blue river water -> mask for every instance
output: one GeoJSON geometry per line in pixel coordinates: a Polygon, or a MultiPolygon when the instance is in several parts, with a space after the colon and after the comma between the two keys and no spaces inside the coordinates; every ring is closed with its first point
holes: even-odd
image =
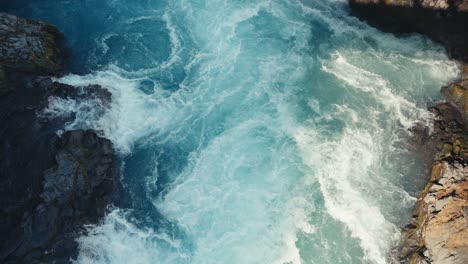
{"type": "Polygon", "coordinates": [[[102,114],[100,100],[76,101],[51,98],[46,113],[57,115],[74,111],[78,117],[66,129],[89,128],[99,130],[113,142],[122,160],[122,182],[131,202],[129,208],[111,208],[102,223],[89,227],[89,234],[78,238],[80,253],[76,263],[227,263],[318,263],[391,263],[391,250],[398,244],[400,229],[408,219],[418,191],[424,183],[424,167],[419,159],[407,149],[408,128],[419,122],[430,124],[432,116],[426,109],[426,102],[439,98],[439,88],[458,75],[458,66],[448,59],[442,48],[423,37],[415,35],[397,37],[377,31],[349,15],[346,1],[332,0],[81,0],[19,0],[5,5],[4,9],[16,14],[49,21],[65,33],[67,45],[71,51],[73,73],[57,80],[74,85],[101,84],[113,93],[111,107],[102,114]]]}

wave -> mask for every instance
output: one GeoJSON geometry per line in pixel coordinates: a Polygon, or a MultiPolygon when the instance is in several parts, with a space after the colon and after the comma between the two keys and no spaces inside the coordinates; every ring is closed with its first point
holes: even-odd
{"type": "MultiPolygon", "coordinates": [[[[388,253],[398,240],[399,227],[415,201],[404,184],[408,171],[418,160],[405,149],[404,139],[415,122],[430,124],[431,116],[425,109],[425,102],[438,96],[438,88],[458,74],[457,65],[449,60],[437,45],[417,36],[400,39],[381,33],[346,15],[343,1],[179,1],[168,2],[158,11],[143,9],[137,14],[129,14],[124,23],[101,35],[96,42],[105,57],[115,52],[111,36],[130,37],[131,26],[160,27],[166,37],[165,55],[142,66],[122,62],[133,58],[130,52],[88,75],[67,75],[56,81],[80,87],[96,83],[111,90],[113,97],[110,107],[105,114],[96,114],[98,101],[80,102],[51,100],[44,114],[55,115],[71,112],[79,113],[76,121],[66,129],[87,127],[102,131],[115,145],[125,163],[123,180],[129,193],[144,203],[131,209],[113,209],[100,225],[91,226],[87,235],[79,238],[80,254],[77,263],[307,263],[388,263],[388,253]],[[158,224],[148,215],[156,211],[167,224],[158,224]]],[[[125,1],[113,1],[114,6],[125,7],[125,1]]],[[[126,49],[137,49],[131,42],[126,49]]]]}

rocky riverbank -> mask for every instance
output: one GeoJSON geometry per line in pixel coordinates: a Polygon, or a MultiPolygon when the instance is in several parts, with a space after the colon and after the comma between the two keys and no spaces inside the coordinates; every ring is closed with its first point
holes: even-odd
{"type": "Polygon", "coordinates": [[[428,179],[428,183],[420,195],[415,209],[415,213],[410,222],[403,230],[400,245],[396,253],[399,262],[404,263],[464,264],[468,263],[468,26],[468,0],[405,0],[401,1],[359,0],[350,0],[350,12],[354,15],[374,26],[385,31],[401,34],[416,32],[425,34],[445,47],[449,55],[460,62],[462,73],[458,81],[445,87],[441,91],[446,101],[437,103],[429,108],[434,113],[435,119],[432,133],[428,134],[427,129],[416,126],[414,130],[420,150],[432,158],[432,165],[428,179]]]}
{"type": "Polygon", "coordinates": [[[109,104],[113,97],[107,90],[99,86],[82,87],[82,89],[54,82],[52,77],[61,76],[66,65],[63,46],[63,36],[56,28],[48,23],[21,18],[0,12],[0,209],[0,263],[69,263],[77,254],[76,237],[86,231],[83,225],[97,223],[104,214],[108,206],[117,201],[119,186],[119,176],[118,163],[111,142],[91,130],[77,130],[58,133],[66,124],[74,119],[73,114],[57,117],[45,117],[40,113],[48,104],[48,98],[52,96],[79,100],[84,98],[93,97],[101,101],[104,106],[109,104]]]}

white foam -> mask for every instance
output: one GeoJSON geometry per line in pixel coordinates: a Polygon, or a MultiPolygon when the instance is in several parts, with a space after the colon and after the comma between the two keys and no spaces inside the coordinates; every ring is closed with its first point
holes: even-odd
{"type": "Polygon", "coordinates": [[[320,103],[317,99],[313,98],[309,99],[309,100],[308,104],[311,109],[318,114],[320,114],[320,103]]]}
{"type": "MultiPolygon", "coordinates": [[[[194,256],[193,263],[255,263],[259,261],[267,263],[301,263],[296,244],[295,229],[296,219],[293,211],[295,203],[289,204],[291,194],[287,192],[292,179],[280,173],[286,164],[274,162],[279,157],[271,156],[276,151],[265,144],[269,136],[260,132],[265,126],[265,122],[252,120],[240,124],[213,140],[200,154],[193,158],[193,162],[179,178],[169,193],[155,204],[163,214],[185,229],[197,242],[198,248],[194,256]],[[271,227],[271,221],[275,221],[275,225],[271,227]]],[[[283,151],[291,152],[290,146],[283,151]]]]}
{"type": "Polygon", "coordinates": [[[169,36],[171,43],[171,52],[169,57],[167,61],[163,62],[160,66],[161,69],[165,69],[180,61],[180,57],[178,55],[179,50],[180,52],[181,44],[177,34],[177,29],[173,24],[171,20],[171,18],[168,12],[166,12],[162,17],[166,24],[166,27],[169,32],[169,36]]]}
{"type": "MultiPolygon", "coordinates": [[[[401,193],[400,207],[407,208],[416,200],[384,178],[386,174],[382,161],[394,152],[403,151],[392,146],[394,141],[399,140],[398,131],[404,132],[418,121],[430,124],[431,114],[426,110],[403,96],[406,90],[398,90],[382,75],[363,68],[373,63],[374,58],[352,50],[336,51],[327,59],[322,61],[322,70],[332,75],[345,84],[344,88],[348,90],[348,98],[343,105],[336,105],[331,116],[346,121],[346,126],[342,134],[337,138],[324,137],[316,128],[305,127],[297,131],[295,138],[303,153],[305,163],[316,170],[327,210],[332,217],[346,224],[354,237],[358,238],[365,254],[365,259],[372,263],[387,263],[390,248],[399,240],[399,232],[395,225],[387,220],[381,210],[382,205],[379,200],[394,193],[401,193]],[[359,98],[370,96],[365,104],[353,100],[354,93],[359,98]],[[371,201],[373,196],[380,196],[378,200],[371,201]],[[350,62],[356,55],[360,59],[350,62]],[[379,120],[383,114],[387,120],[379,120]],[[370,197],[368,188],[372,189],[370,197]],[[386,189],[394,190],[388,193],[386,189]]],[[[454,63],[431,63],[429,57],[427,63],[441,72],[447,71],[449,78],[457,75],[454,67],[446,69],[446,66],[454,63]]],[[[400,66],[395,68],[387,56],[380,54],[379,61],[383,59],[385,64],[400,73],[402,79],[408,73],[400,66]]],[[[434,87],[440,87],[448,78],[441,75],[431,75],[434,87]]],[[[417,94],[419,87],[414,83],[407,89],[416,88],[413,92],[417,94]]]]}
{"type": "Polygon", "coordinates": [[[112,70],[108,70],[94,74],[83,76],[72,75],[64,76],[56,81],[75,86],[85,86],[93,84],[97,84],[110,90],[113,95],[110,110],[95,122],[91,128],[98,130],[102,130],[106,136],[113,141],[115,146],[123,152],[128,153],[131,149],[132,143],[145,134],[140,130],[145,130],[150,125],[151,120],[146,119],[147,116],[140,116],[139,114],[144,112],[138,100],[143,100],[144,94],[137,89],[138,81],[124,78],[112,70]]]}
{"type": "Polygon", "coordinates": [[[333,75],[354,89],[358,89],[364,92],[371,94],[376,102],[381,104],[385,107],[387,111],[391,112],[403,126],[408,129],[417,121],[422,121],[428,125],[430,124],[431,116],[432,116],[430,112],[422,108],[417,107],[415,103],[408,100],[401,96],[394,93],[394,89],[381,75],[370,72],[349,63],[339,51],[336,51],[330,60],[323,62],[322,66],[322,70],[333,75]]]}
{"type": "MultiPolygon", "coordinates": [[[[407,153],[395,144],[399,133],[404,133],[415,121],[429,122],[430,114],[417,102],[426,89],[436,90],[446,79],[436,71],[449,72],[447,58],[430,49],[419,55],[410,52],[396,56],[417,45],[412,42],[402,43],[394,37],[383,35],[350,18],[328,2],[311,1],[313,8],[301,2],[260,1],[242,4],[223,1],[172,1],[161,18],[166,24],[171,44],[171,53],[167,60],[156,67],[129,71],[110,65],[103,70],[84,76],[71,75],[60,78],[60,82],[80,86],[98,84],[111,90],[114,98],[107,113],[97,118],[83,117],[79,119],[93,120],[90,126],[103,132],[124,156],[132,153],[136,144],[174,147],[186,156],[188,162],[182,170],[168,172],[169,184],[162,193],[155,188],[159,175],[156,159],[152,175],[129,175],[144,178],[146,195],[155,209],[184,233],[181,238],[162,228],[156,230],[145,228],[127,212],[114,209],[102,224],[90,228],[90,235],[79,238],[80,250],[79,263],[295,263],[346,263],[354,261],[368,263],[386,263],[387,254],[398,238],[398,229],[388,216],[388,207],[401,206],[402,211],[411,207],[411,198],[398,183],[400,159],[395,157],[387,164],[392,154],[407,153]],[[148,95],[139,90],[140,82],[163,73],[171,74],[174,68],[184,69],[185,78],[176,91],[169,91],[157,85],[154,94],[148,95]],[[311,21],[331,30],[321,40],[315,40],[311,32],[311,21]],[[422,67],[419,79],[412,79],[410,70],[422,64],[424,60],[430,68],[422,67]],[[384,53],[373,46],[386,45],[384,53]],[[359,245],[348,252],[349,245],[359,245]],[[405,80],[392,78],[392,74],[405,80]],[[276,30],[269,30],[270,23],[276,30]],[[317,48],[310,54],[315,43],[317,48]]],[[[79,109],[77,103],[59,101],[51,103],[48,111],[53,114],[79,109]]]]}
{"type": "Polygon", "coordinates": [[[306,164],[316,169],[317,176],[320,183],[320,188],[323,195],[328,213],[336,219],[346,224],[353,236],[359,239],[368,261],[375,263],[386,263],[387,253],[389,253],[389,246],[395,243],[398,238],[398,229],[384,218],[377,205],[369,202],[355,186],[357,184],[366,184],[367,178],[372,177],[371,172],[379,158],[379,153],[375,152],[373,136],[364,131],[346,129],[341,139],[337,141],[318,143],[323,141],[315,131],[311,132],[305,129],[298,131],[295,138],[304,154],[306,164]]]}
{"type": "Polygon", "coordinates": [[[65,124],[65,130],[82,129],[90,128],[94,127],[100,116],[102,116],[105,111],[103,108],[103,102],[98,98],[77,99],[63,98],[54,96],[48,97],[48,106],[39,112],[38,116],[42,118],[47,118],[66,117],[74,114],[74,118],[65,124]]]}
{"type": "Polygon", "coordinates": [[[127,220],[128,212],[118,209],[116,209],[108,214],[101,225],[89,228],[89,235],[78,239],[80,254],[75,263],[87,264],[96,263],[127,263],[144,264],[157,262],[165,259],[168,263],[173,263],[174,259],[181,263],[189,263],[190,255],[183,249],[181,241],[175,240],[168,234],[159,232],[149,229],[143,230],[138,228],[127,220]],[[167,250],[168,247],[173,250],[167,250]]]}

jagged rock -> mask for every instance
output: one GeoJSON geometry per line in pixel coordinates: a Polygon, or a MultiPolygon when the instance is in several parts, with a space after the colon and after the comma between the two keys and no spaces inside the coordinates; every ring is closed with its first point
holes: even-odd
{"type": "Polygon", "coordinates": [[[4,259],[4,263],[48,263],[52,262],[59,263],[67,263],[76,256],[76,246],[75,237],[82,231],[85,224],[96,223],[104,214],[107,206],[113,201],[118,179],[117,167],[112,144],[109,140],[97,136],[95,132],[90,130],[77,130],[64,133],[61,137],[54,138],[55,150],[55,160],[56,164],[44,172],[43,188],[40,194],[41,201],[32,211],[24,213],[21,225],[15,230],[16,238],[16,247],[11,249],[9,253],[4,259]]]}
{"type": "Polygon", "coordinates": [[[80,100],[91,98],[100,102],[104,112],[111,102],[111,94],[101,86],[75,87],[55,82],[46,74],[59,74],[62,68],[62,51],[59,44],[61,36],[57,29],[47,23],[23,19],[0,12],[0,235],[0,263],[68,263],[77,255],[77,246],[74,240],[83,230],[83,225],[97,223],[104,214],[106,209],[114,200],[119,184],[116,158],[110,141],[99,136],[93,130],[79,130],[65,132],[60,138],[56,132],[63,129],[66,122],[73,121],[74,115],[56,117],[40,116],[41,111],[47,106],[49,97],[56,97],[80,100]]]}
{"type": "MultiPolygon", "coordinates": [[[[468,168],[461,164],[453,163],[444,160],[436,163],[434,166],[431,184],[428,185],[426,193],[420,198],[419,210],[420,224],[419,230],[420,234],[420,244],[424,245],[425,255],[429,257],[429,263],[442,264],[442,263],[461,264],[467,263],[468,259],[468,225],[467,227],[468,216],[465,211],[468,206],[468,168]]],[[[418,255],[413,256],[414,261],[418,259],[418,255]]]]}
{"type": "Polygon", "coordinates": [[[442,93],[449,103],[450,103],[456,107],[462,114],[464,118],[465,123],[466,122],[468,117],[468,88],[467,88],[462,85],[466,85],[465,82],[459,81],[461,82],[454,83],[448,86],[442,88],[442,93]]]}
{"type": "Polygon", "coordinates": [[[442,89],[443,94],[447,100],[430,108],[435,114],[433,133],[422,143],[423,152],[428,154],[430,158],[435,160],[433,163],[429,182],[420,195],[416,209],[417,213],[411,220],[411,224],[403,229],[399,251],[399,257],[403,263],[434,264],[457,264],[468,263],[468,215],[466,211],[468,204],[468,162],[467,111],[465,99],[467,90],[458,82],[442,89]]]}
{"type": "Polygon", "coordinates": [[[432,166],[431,177],[425,189],[421,192],[417,206],[417,215],[411,220],[411,224],[403,229],[399,253],[399,257],[403,263],[436,264],[457,264],[468,263],[468,213],[466,209],[468,205],[468,162],[467,111],[465,99],[467,95],[466,89],[460,85],[461,81],[441,89],[448,102],[440,103],[430,108],[435,114],[435,120],[433,132],[423,144],[423,151],[435,160],[432,166]]]}
{"type": "Polygon", "coordinates": [[[53,26],[44,22],[25,19],[4,13],[0,13],[0,62],[5,66],[14,70],[27,72],[57,74],[62,69],[61,52],[59,43],[62,38],[61,33],[53,26]]]}
{"type": "Polygon", "coordinates": [[[468,186],[468,42],[468,0],[349,0],[351,13],[382,30],[397,33],[410,33],[414,32],[423,33],[445,46],[450,56],[462,62],[462,74],[460,80],[442,89],[446,102],[441,102],[429,108],[435,115],[433,133],[429,134],[427,130],[417,125],[411,130],[415,135],[413,140],[433,163],[429,182],[421,193],[416,208],[416,213],[412,218],[410,223],[402,230],[401,241],[398,251],[398,256],[402,263],[421,264],[464,264],[468,263],[468,186]]]}
{"type": "Polygon", "coordinates": [[[349,0],[351,14],[382,30],[395,33],[422,33],[428,36],[435,41],[440,43],[446,47],[449,54],[454,58],[463,61],[468,62],[468,21],[468,0],[349,0]]]}
{"type": "Polygon", "coordinates": [[[115,193],[114,186],[118,184],[115,158],[111,143],[107,140],[98,136],[94,131],[75,131],[65,132],[60,139],[55,132],[63,127],[64,123],[73,119],[73,115],[63,118],[38,118],[37,113],[46,106],[48,97],[55,96],[66,98],[84,99],[89,96],[101,99],[104,107],[110,103],[111,97],[110,93],[99,86],[91,86],[80,89],[67,85],[52,82],[49,78],[41,78],[27,85],[15,87],[14,91],[0,98],[0,216],[0,232],[2,236],[0,243],[0,263],[69,263],[68,259],[77,253],[75,238],[84,224],[96,223],[104,214],[105,208],[112,202],[111,197],[115,193]]]}
{"type": "Polygon", "coordinates": [[[113,150],[111,142],[97,136],[94,131],[75,130],[67,132],[59,139],[57,153],[55,159],[58,166],[47,170],[44,176],[44,183],[43,191],[40,196],[46,204],[54,203],[64,207],[69,203],[74,203],[71,198],[83,199],[87,196],[93,195],[95,188],[106,181],[113,181],[111,172],[113,160],[113,150]],[[78,195],[80,197],[73,197],[78,195]]]}

